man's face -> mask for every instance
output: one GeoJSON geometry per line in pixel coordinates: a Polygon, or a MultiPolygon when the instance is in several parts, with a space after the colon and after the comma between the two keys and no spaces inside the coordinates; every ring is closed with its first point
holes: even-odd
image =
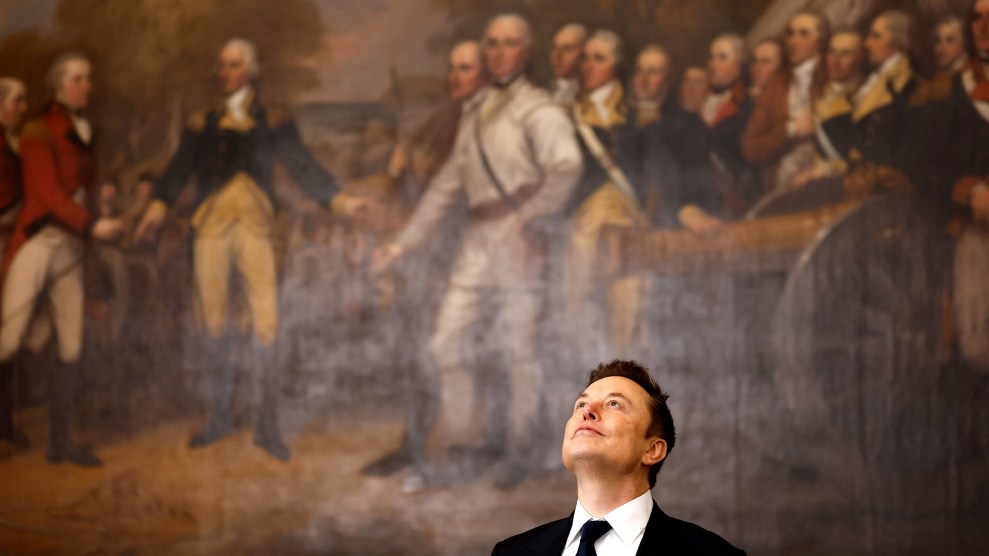
{"type": "Polygon", "coordinates": [[[885,18],[879,17],[874,20],[871,26],[865,41],[865,47],[868,53],[869,63],[875,66],[879,66],[899,51],[892,44],[891,34],[886,23],[885,18]]]}
{"type": "Polygon", "coordinates": [[[716,87],[727,87],[733,84],[741,75],[741,66],[736,53],[730,41],[726,39],[718,39],[711,44],[708,61],[708,68],[710,84],[716,87]]]}
{"type": "Polygon", "coordinates": [[[26,92],[25,86],[21,83],[16,83],[11,87],[6,96],[0,103],[0,121],[7,130],[14,132],[18,131],[23,123],[27,109],[26,92]]]}
{"type": "Polygon", "coordinates": [[[448,80],[450,98],[455,101],[466,100],[475,94],[484,84],[484,77],[481,65],[481,55],[479,47],[475,42],[458,44],[450,53],[448,80]]]}
{"type": "Polygon", "coordinates": [[[786,48],[792,66],[798,65],[818,54],[818,42],[820,38],[816,18],[807,14],[801,14],[792,18],[786,30],[786,48]]]}
{"type": "Polygon", "coordinates": [[[492,78],[499,81],[517,74],[522,68],[529,56],[529,49],[525,42],[522,25],[520,22],[510,19],[498,19],[490,24],[485,34],[484,43],[484,55],[487,66],[492,78]]]}
{"type": "Polygon", "coordinates": [[[556,78],[576,78],[579,71],[579,61],[583,47],[584,37],[582,33],[574,29],[563,29],[555,35],[550,57],[553,73],[556,78]]]}
{"type": "Polygon", "coordinates": [[[92,86],[91,81],[91,68],[89,62],[81,59],[68,60],[65,66],[65,71],[57,95],[62,102],[73,109],[82,109],[88,105],[92,86]]]}
{"type": "Polygon", "coordinates": [[[828,76],[831,81],[840,82],[845,82],[854,77],[861,67],[862,61],[862,50],[861,39],[855,34],[838,34],[831,39],[826,59],[827,59],[828,76]]]}
{"type": "Polygon", "coordinates": [[[246,56],[241,47],[237,45],[229,45],[222,50],[219,56],[216,68],[216,77],[219,90],[223,95],[228,96],[238,91],[249,82],[249,75],[246,56]]]}
{"type": "Polygon", "coordinates": [[[980,52],[985,53],[989,53],[989,0],[978,0],[974,5],[972,9],[972,17],[971,27],[975,48],[980,52]]]}
{"type": "Polygon", "coordinates": [[[765,42],[758,45],[754,51],[751,67],[752,84],[756,87],[763,88],[767,85],[770,79],[781,67],[781,52],[779,47],[775,43],[769,42],[765,42]]]}
{"type": "Polygon", "coordinates": [[[935,37],[934,51],[936,63],[939,68],[944,69],[950,68],[964,53],[964,40],[962,30],[959,25],[953,22],[950,22],[939,25],[936,30],[935,37]]]}
{"type": "Polygon", "coordinates": [[[580,67],[581,87],[584,91],[591,92],[611,81],[615,76],[615,58],[612,45],[607,41],[599,39],[591,39],[584,45],[584,54],[581,58],[580,67]]]}
{"type": "Polygon", "coordinates": [[[648,431],[652,420],[650,408],[651,399],[645,390],[634,382],[626,378],[613,376],[601,379],[589,385],[576,401],[572,415],[566,425],[562,448],[562,455],[564,466],[572,472],[586,464],[601,469],[605,468],[618,474],[631,474],[640,471],[647,473],[650,466],[664,458],[666,453],[666,442],[648,431]]]}
{"type": "Polygon", "coordinates": [[[669,59],[663,52],[648,50],[641,53],[637,60],[632,82],[634,95],[640,100],[657,100],[663,95],[667,87],[669,71],[669,59]]]}
{"type": "Polygon", "coordinates": [[[681,84],[680,97],[680,101],[682,106],[689,111],[696,112],[700,110],[709,92],[709,83],[707,71],[700,67],[689,67],[684,72],[681,84]]]}

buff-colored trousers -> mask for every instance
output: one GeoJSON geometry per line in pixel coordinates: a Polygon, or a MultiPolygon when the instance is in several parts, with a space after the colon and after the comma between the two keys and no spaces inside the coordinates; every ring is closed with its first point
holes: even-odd
{"type": "Polygon", "coordinates": [[[8,361],[24,346],[35,352],[40,351],[50,337],[53,327],[57,337],[59,359],[65,363],[75,363],[80,356],[83,336],[83,315],[84,299],[82,259],[84,254],[83,241],[71,233],[49,225],[27,240],[14,257],[3,284],[2,306],[3,320],[0,329],[0,361],[8,361]]]}
{"type": "MultiPolygon", "coordinates": [[[[600,258],[599,246],[603,229],[607,226],[648,226],[648,220],[620,191],[609,183],[596,190],[579,208],[572,219],[572,234],[565,267],[565,285],[568,311],[578,345],[582,347],[600,345],[599,331],[594,329],[595,316],[590,307],[598,281],[607,278],[601,269],[604,265],[600,258]]],[[[610,344],[604,351],[613,351],[614,355],[622,354],[630,347],[641,326],[641,306],[650,289],[651,280],[646,276],[637,274],[618,277],[605,286],[608,321],[608,333],[610,344]]],[[[597,353],[589,356],[601,356],[597,353]]]]}
{"type": "Polygon", "coordinates": [[[200,316],[211,338],[219,339],[227,333],[235,315],[231,308],[230,277],[236,271],[244,295],[254,336],[261,345],[270,346],[275,341],[277,326],[277,279],[274,253],[269,237],[257,234],[250,228],[238,222],[231,225],[222,235],[197,235],[194,245],[195,276],[200,304],[200,316]]]}
{"type": "Polygon", "coordinates": [[[536,356],[537,323],[542,309],[543,293],[539,286],[541,263],[526,258],[527,245],[511,216],[495,222],[472,223],[465,232],[462,250],[452,272],[449,288],[441,303],[434,332],[430,340],[430,349],[439,370],[441,396],[439,445],[474,444],[483,432],[480,416],[485,414],[477,405],[480,384],[486,382],[478,373],[482,370],[498,369],[479,359],[497,354],[506,367],[509,396],[506,416],[510,444],[520,446],[530,440],[538,423],[540,401],[543,391],[543,371],[536,356]]]}

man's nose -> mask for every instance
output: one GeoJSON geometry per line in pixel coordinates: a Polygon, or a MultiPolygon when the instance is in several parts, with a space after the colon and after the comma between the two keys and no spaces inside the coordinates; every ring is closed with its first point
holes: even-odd
{"type": "Polygon", "coordinates": [[[596,409],[592,404],[586,404],[583,409],[583,420],[587,420],[594,421],[598,420],[598,417],[596,409]]]}

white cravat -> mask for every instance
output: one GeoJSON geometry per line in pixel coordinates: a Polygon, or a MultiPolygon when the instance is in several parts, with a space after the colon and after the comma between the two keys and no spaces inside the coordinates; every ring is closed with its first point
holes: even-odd
{"type": "Polygon", "coordinates": [[[902,57],[902,53],[895,53],[886,60],[881,66],[871,73],[866,81],[857,93],[856,104],[860,104],[874,87],[878,85],[880,80],[885,72],[889,70],[899,62],[902,57]]]}
{"type": "Polygon", "coordinates": [[[246,111],[244,106],[244,102],[250,90],[249,86],[245,85],[230,96],[226,101],[228,113],[233,119],[237,123],[239,124],[244,122],[246,118],[246,111]]]}
{"type": "MultiPolygon", "coordinates": [[[[648,490],[640,496],[613,510],[603,517],[613,527],[594,544],[598,556],[634,556],[640,545],[653,508],[652,493],[648,490]]],[[[584,508],[578,499],[572,524],[562,556],[575,556],[579,545],[581,528],[588,519],[595,519],[584,508]]]]}
{"type": "Polygon", "coordinates": [[[788,93],[788,129],[791,129],[796,117],[802,113],[810,109],[811,95],[811,87],[815,69],[819,60],[818,56],[800,63],[793,71],[793,76],[788,93]]]}
{"type": "Polygon", "coordinates": [[[78,135],[83,142],[88,145],[92,139],[92,124],[84,116],[78,115],[74,112],[70,112],[70,117],[74,127],[78,135]]]}
{"type": "Polygon", "coordinates": [[[710,126],[718,115],[723,106],[731,99],[732,93],[731,87],[726,89],[718,93],[713,92],[707,96],[702,108],[702,116],[705,122],[710,126]]]}
{"type": "Polygon", "coordinates": [[[612,95],[618,83],[615,79],[589,93],[588,97],[597,111],[602,121],[606,122],[609,121],[609,108],[605,103],[612,95]]]}

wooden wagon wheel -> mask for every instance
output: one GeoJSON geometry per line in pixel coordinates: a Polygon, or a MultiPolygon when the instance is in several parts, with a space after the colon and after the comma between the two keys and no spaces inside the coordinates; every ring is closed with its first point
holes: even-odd
{"type": "Polygon", "coordinates": [[[898,191],[872,197],[823,228],[801,255],[789,275],[773,318],[773,339],[776,358],[774,378],[799,431],[827,431],[825,436],[851,450],[835,457],[857,456],[857,466],[871,475],[903,467],[903,463],[930,465],[917,458],[934,458],[936,450],[924,445],[930,436],[921,433],[935,393],[940,324],[939,300],[946,277],[948,251],[940,233],[913,193],[898,191]]]}

